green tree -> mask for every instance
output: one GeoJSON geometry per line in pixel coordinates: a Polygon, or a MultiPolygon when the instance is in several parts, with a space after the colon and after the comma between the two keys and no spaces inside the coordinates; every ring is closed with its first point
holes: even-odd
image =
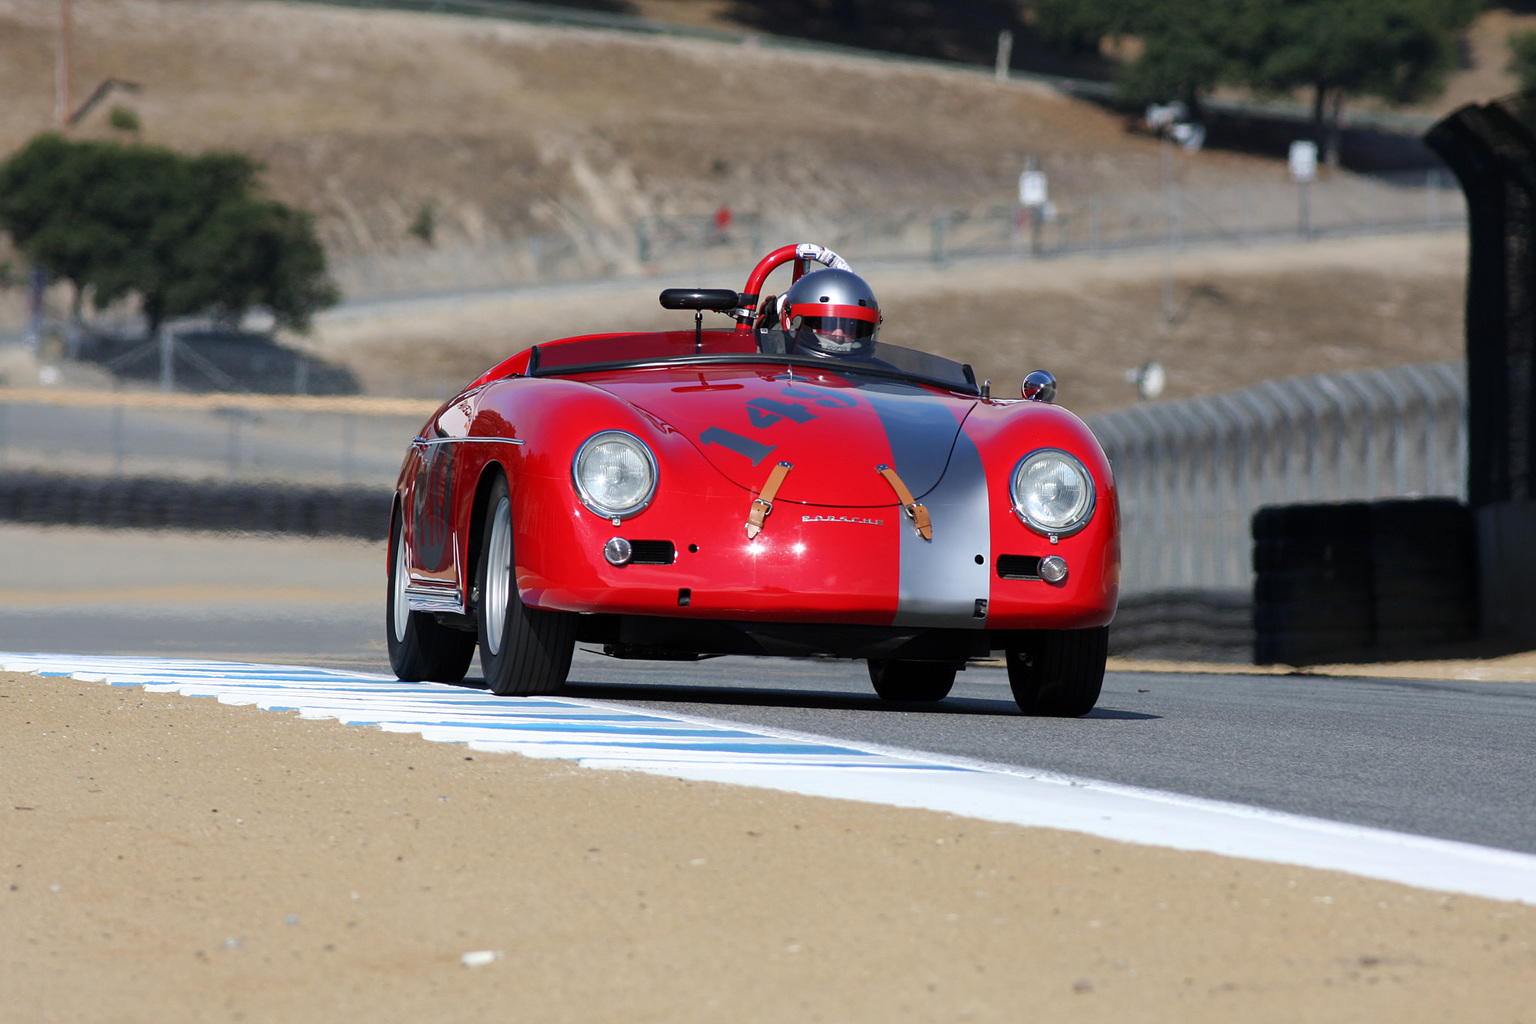
{"type": "Polygon", "coordinates": [[[1254,29],[1247,17],[1256,0],[1207,0],[1196,9],[1175,0],[1032,0],[1038,30],[1059,46],[1072,49],[1095,49],[1106,39],[1135,54],[1119,67],[1115,81],[1122,98],[1136,102],[1180,99],[1197,115],[1204,97],[1214,88],[1234,78],[1254,29]]]}
{"type": "Polygon", "coordinates": [[[1263,22],[1255,25],[1250,54],[1239,63],[1243,73],[1237,81],[1264,92],[1288,92],[1302,87],[1311,91],[1313,125],[1326,152],[1336,153],[1340,115],[1348,96],[1372,95],[1394,103],[1410,103],[1437,95],[1458,59],[1458,40],[1481,6],[1480,0],[1310,0],[1266,0],[1255,6],[1263,22]]]}
{"type": "Polygon", "coordinates": [[[1525,92],[1536,91],[1536,31],[1528,31],[1512,34],[1507,40],[1512,55],[1505,70],[1518,80],[1520,89],[1525,92]]]}
{"type": "Polygon", "coordinates": [[[308,216],[258,195],[258,165],[242,154],[214,152],[189,157],[161,147],[63,139],[54,133],[40,136],[0,165],[0,226],[10,233],[18,249],[49,272],[74,284],[76,312],[87,290],[98,309],[129,295],[138,295],[152,336],[169,317],[209,312],[232,319],[256,304],[269,307],[280,325],[305,330],[315,312],[336,301],[337,291],[326,275],[324,256],[308,216]]]}
{"type": "Polygon", "coordinates": [[[1284,93],[1300,88],[1312,89],[1313,123],[1321,136],[1326,124],[1336,135],[1337,119],[1347,95],[1372,95],[1402,104],[1435,95],[1457,58],[1457,39],[1481,6],[1480,0],[1206,0],[1195,9],[1180,0],[1032,0],[1039,28],[1061,44],[1081,47],[1105,39],[1130,40],[1137,55],[1122,66],[1118,81],[1125,96],[1140,100],[1180,98],[1197,108],[1201,97],[1220,84],[1246,86],[1265,93],[1284,93]]]}
{"type": "Polygon", "coordinates": [[[1029,34],[1018,0],[733,0],[726,12],[733,21],[779,35],[828,42],[853,47],[990,65],[995,58],[999,30],[1007,29],[1021,42],[1029,34]]]}

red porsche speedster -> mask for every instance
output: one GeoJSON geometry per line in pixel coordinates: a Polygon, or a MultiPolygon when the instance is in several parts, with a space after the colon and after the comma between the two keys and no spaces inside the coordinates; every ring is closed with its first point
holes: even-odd
{"type": "MultiPolygon", "coordinates": [[[[532,346],[487,371],[430,417],[404,459],[393,505],[388,562],[387,630],[390,661],[400,679],[458,681],[478,648],[488,688],[500,695],[548,694],[565,684],[576,642],[591,643],[613,657],[686,661],[719,654],[863,659],[878,696],[895,701],[943,699],[966,661],[1004,651],[1013,695],[1025,713],[1076,716],[1092,710],[1100,691],[1120,572],[1118,508],[1111,466],[1084,422],[1054,405],[1055,380],[1041,371],[1026,377],[1023,399],[993,399],[968,365],[873,340],[829,352],[805,341],[816,316],[783,318],[783,303],[761,295],[773,270],[792,263],[793,289],[847,263],[820,246],[800,243],[769,253],[750,274],[745,289],[668,289],[661,304],[694,312],[694,329],[575,337],[532,346]],[[703,330],[703,310],[729,314],[738,322],[728,330],[703,330]]],[[[845,313],[823,294],[801,310],[845,313]]],[[[863,327],[879,314],[850,307],[863,327]]]]}

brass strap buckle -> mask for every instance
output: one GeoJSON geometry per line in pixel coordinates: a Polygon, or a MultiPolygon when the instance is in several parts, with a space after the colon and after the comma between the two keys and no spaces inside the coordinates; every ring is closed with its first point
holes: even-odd
{"type": "Polygon", "coordinates": [[[903,508],[905,513],[923,539],[931,542],[932,538],[931,518],[926,507],[916,501],[908,488],[895,471],[887,465],[880,465],[875,468],[891,486],[903,508]]]}
{"type": "Polygon", "coordinates": [[[781,461],[772,469],[759,494],[753,501],[745,526],[747,538],[754,539],[762,531],[766,517],[771,513],[776,494],[792,466],[789,462],[781,461]]]}

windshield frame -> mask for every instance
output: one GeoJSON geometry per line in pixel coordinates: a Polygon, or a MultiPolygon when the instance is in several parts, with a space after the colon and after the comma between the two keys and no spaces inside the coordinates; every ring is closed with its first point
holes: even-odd
{"type": "Polygon", "coordinates": [[[880,343],[877,352],[911,353],[955,367],[963,380],[947,379],[890,365],[857,359],[754,351],[689,353],[663,356],[649,355],[571,364],[542,365],[540,345],[531,348],[525,376],[535,378],[554,378],[606,372],[688,366],[757,365],[773,367],[800,368],[855,377],[871,377],[917,384],[969,396],[980,397],[981,389],[971,366],[918,350],[880,343]]]}

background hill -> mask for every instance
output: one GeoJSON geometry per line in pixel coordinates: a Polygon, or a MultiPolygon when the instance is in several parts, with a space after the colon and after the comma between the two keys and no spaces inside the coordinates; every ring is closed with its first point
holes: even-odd
{"type": "MultiPolygon", "coordinates": [[[[145,140],[186,150],[237,147],[265,162],[271,194],[313,211],[334,264],[355,268],[380,259],[472,263],[486,249],[556,237],[599,272],[630,280],[647,270],[638,257],[635,226],[648,217],[706,217],[725,205],[740,219],[762,214],[807,239],[824,239],[875,211],[1009,206],[1026,158],[1035,157],[1050,176],[1052,199],[1067,206],[1090,196],[1152,196],[1168,181],[1191,193],[1225,187],[1284,187],[1281,161],[1219,150],[1170,156],[1114,113],[1034,85],[998,82],[976,70],[493,20],[252,0],[74,0],[73,101],[110,77],[138,84],[137,94],[116,94],[72,130],[78,135],[123,138],[105,116],[115,102],[137,111],[145,140]]],[[[1197,259],[1171,267],[1179,322],[1160,320],[1163,260],[1129,261],[1107,274],[1094,261],[1061,277],[1027,260],[982,273],[960,266],[875,274],[889,315],[888,336],[970,359],[1004,391],[1035,364],[1063,375],[1074,408],[1087,413],[1133,400],[1123,372],[1151,357],[1170,367],[1169,398],[1245,385],[1266,375],[1454,357],[1460,352],[1461,248],[1453,236],[1419,245],[1336,249],[1334,255],[1197,259]]],[[[515,349],[561,334],[672,322],[654,307],[653,285],[622,284],[500,302],[338,313],[301,345],[345,365],[369,390],[435,396],[515,349]]],[[[0,153],[53,126],[56,0],[0,0],[0,153]]],[[[721,24],[729,6],[715,0],[633,0],[642,16],[721,24]]],[[[1505,21],[1472,37],[1483,88],[1505,88],[1489,64],[1514,16],[1495,11],[1505,21]]],[[[21,292],[0,289],[0,320],[20,323],[21,292]]],[[[736,271],[710,274],[710,283],[736,284],[736,271]]]]}

